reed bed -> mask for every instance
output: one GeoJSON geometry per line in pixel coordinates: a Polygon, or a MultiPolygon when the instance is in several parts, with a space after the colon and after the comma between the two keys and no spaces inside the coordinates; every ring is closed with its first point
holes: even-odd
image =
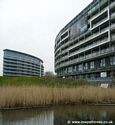
{"type": "Polygon", "coordinates": [[[74,88],[70,87],[70,88],[61,87],[57,88],[58,87],[53,87],[39,86],[34,85],[30,86],[4,86],[0,87],[0,108],[10,108],[23,107],[42,106],[52,105],[63,104],[85,104],[92,103],[90,104],[99,103],[115,103],[115,88],[111,88],[105,89],[97,87],[87,86],[81,86],[74,88]]]}

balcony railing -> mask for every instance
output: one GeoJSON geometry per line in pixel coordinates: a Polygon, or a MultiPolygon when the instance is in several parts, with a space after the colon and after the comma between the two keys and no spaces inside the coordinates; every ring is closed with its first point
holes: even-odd
{"type": "Polygon", "coordinates": [[[107,21],[109,20],[109,16],[107,17],[95,24],[93,26],[91,29],[92,30],[101,25],[107,21]]]}
{"type": "Polygon", "coordinates": [[[23,65],[29,67],[34,67],[38,68],[40,65],[39,63],[39,65],[27,63],[25,62],[15,61],[7,60],[9,61],[5,60],[4,63],[5,64],[10,66],[14,65],[12,66],[23,65]]]}
{"type": "Polygon", "coordinates": [[[62,68],[61,67],[73,64],[83,61],[87,60],[91,58],[95,58],[99,56],[104,56],[102,55],[108,54],[114,52],[115,52],[115,47],[113,47],[103,50],[101,50],[98,52],[93,53],[79,58],[72,60],[69,61],[59,65],[59,66],[56,67],[56,69],[58,68],[62,68]]]}
{"type": "Polygon", "coordinates": [[[90,21],[92,21],[100,16],[107,11],[108,11],[108,7],[105,8],[101,11],[95,15],[91,17],[93,18],[90,19],[90,21]]]}
{"type": "Polygon", "coordinates": [[[10,70],[12,71],[4,70],[5,73],[6,71],[9,75],[10,73],[13,74],[11,73],[18,74],[31,74],[29,75],[36,74],[40,74],[38,72],[34,72],[24,71],[25,70],[21,71],[14,71],[10,70]]]}
{"type": "Polygon", "coordinates": [[[66,42],[66,43],[61,46],[61,48],[62,48],[69,45],[69,41],[66,42]]]}
{"type": "Polygon", "coordinates": [[[89,46],[83,48],[72,53],[71,53],[69,57],[71,57],[86,51],[93,48],[101,45],[109,41],[108,38],[105,38],[105,39],[97,41],[98,42],[95,42],[89,46]]]}
{"type": "Polygon", "coordinates": [[[62,39],[60,43],[62,42],[68,38],[69,38],[69,33],[67,36],[62,39]]]}
{"type": "Polygon", "coordinates": [[[112,13],[111,15],[111,19],[115,18],[115,13],[112,13]]]}
{"type": "Polygon", "coordinates": [[[115,34],[113,34],[112,36],[111,34],[111,39],[114,40],[115,40],[115,34]]]}
{"type": "Polygon", "coordinates": [[[114,8],[115,6],[115,1],[110,4],[110,8],[114,8]]]}
{"type": "Polygon", "coordinates": [[[99,32],[92,35],[87,38],[87,39],[80,41],[69,48],[69,50],[70,50],[85,43],[88,42],[88,41],[93,39],[109,31],[108,27],[106,28],[105,28],[99,31],[99,32]]]}
{"type": "Polygon", "coordinates": [[[5,63],[4,65],[4,69],[6,66],[7,69],[11,69],[9,68],[13,69],[14,66],[14,69],[21,68],[19,69],[24,69],[24,68],[28,69],[32,69],[35,70],[40,69],[40,65],[39,67],[34,66],[30,66],[21,64],[11,64],[5,63]]]}
{"type": "Polygon", "coordinates": [[[112,24],[111,26],[111,30],[115,29],[115,24],[112,24]]]}
{"type": "Polygon", "coordinates": [[[68,56],[69,55],[65,56],[60,59],[56,61],[56,64],[69,58],[68,56]]]}
{"type": "Polygon", "coordinates": [[[111,83],[112,81],[113,80],[109,77],[103,78],[98,77],[100,78],[86,78],[87,81],[96,82],[98,82],[101,83],[99,82],[104,83],[111,83]]]}

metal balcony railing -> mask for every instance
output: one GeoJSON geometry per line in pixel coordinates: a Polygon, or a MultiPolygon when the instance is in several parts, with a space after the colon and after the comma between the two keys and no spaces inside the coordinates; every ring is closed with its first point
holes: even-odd
{"type": "Polygon", "coordinates": [[[56,66],[56,70],[58,68],[62,68],[61,67],[73,64],[83,61],[87,60],[91,58],[95,58],[99,56],[104,56],[102,55],[108,54],[114,52],[115,52],[115,47],[113,47],[103,50],[101,50],[98,52],[93,53],[79,58],[72,60],[69,61],[59,65],[60,66],[56,66]]]}
{"type": "Polygon", "coordinates": [[[87,38],[81,41],[80,41],[72,46],[70,46],[69,50],[70,50],[85,43],[88,42],[88,41],[93,39],[107,32],[108,32],[109,29],[107,28],[109,27],[105,28],[96,33],[95,33],[87,38]]]}
{"type": "Polygon", "coordinates": [[[98,42],[95,42],[89,46],[83,48],[72,53],[71,53],[69,57],[71,57],[86,51],[93,48],[101,45],[107,42],[108,42],[108,38],[105,38],[105,39],[97,41],[98,42]]]}
{"type": "Polygon", "coordinates": [[[93,17],[89,20],[92,21],[97,18],[101,15],[107,11],[108,11],[108,7],[105,8],[101,11],[100,12],[93,16],[91,16],[93,17]]]}
{"type": "Polygon", "coordinates": [[[97,23],[93,25],[94,26],[90,29],[95,29],[97,27],[101,25],[110,19],[107,17],[97,23]]]}

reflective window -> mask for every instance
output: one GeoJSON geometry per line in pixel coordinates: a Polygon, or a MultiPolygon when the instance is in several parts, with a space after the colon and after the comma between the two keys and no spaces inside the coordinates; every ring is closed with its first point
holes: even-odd
{"type": "Polygon", "coordinates": [[[105,64],[105,59],[101,59],[100,66],[101,67],[105,67],[106,63],[105,64]]]}
{"type": "Polygon", "coordinates": [[[93,69],[94,67],[94,61],[90,62],[90,69],[93,69]]]}
{"type": "Polygon", "coordinates": [[[72,72],[72,67],[68,67],[68,72],[72,72]]]}
{"type": "Polygon", "coordinates": [[[115,65],[115,56],[114,56],[110,58],[110,65],[115,65]]]}
{"type": "Polygon", "coordinates": [[[81,65],[78,65],[78,71],[83,71],[83,64],[79,64],[81,65]]]}
{"type": "Polygon", "coordinates": [[[88,63],[85,63],[84,68],[84,70],[87,70],[88,68],[88,63]]]}

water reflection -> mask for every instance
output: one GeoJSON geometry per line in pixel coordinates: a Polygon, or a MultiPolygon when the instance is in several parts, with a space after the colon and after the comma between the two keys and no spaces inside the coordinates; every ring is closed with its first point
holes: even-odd
{"type": "Polygon", "coordinates": [[[115,107],[113,106],[58,106],[56,107],[41,109],[35,109],[21,110],[5,111],[1,111],[0,114],[0,125],[68,125],[67,122],[68,120],[73,121],[88,121],[92,120],[99,121],[113,121],[113,124],[110,125],[115,125],[115,107]]]}
{"type": "Polygon", "coordinates": [[[54,117],[53,111],[50,111],[46,109],[46,111],[44,111],[33,109],[35,110],[19,110],[9,111],[1,112],[0,117],[1,115],[0,125],[53,125],[54,118],[53,115],[54,117]]]}
{"type": "Polygon", "coordinates": [[[113,106],[67,106],[64,108],[60,107],[55,110],[54,115],[55,116],[54,119],[55,119],[54,121],[54,125],[66,125],[68,120],[73,121],[93,121],[91,120],[98,121],[113,121],[113,124],[111,125],[115,125],[115,107],[113,106]]]}

